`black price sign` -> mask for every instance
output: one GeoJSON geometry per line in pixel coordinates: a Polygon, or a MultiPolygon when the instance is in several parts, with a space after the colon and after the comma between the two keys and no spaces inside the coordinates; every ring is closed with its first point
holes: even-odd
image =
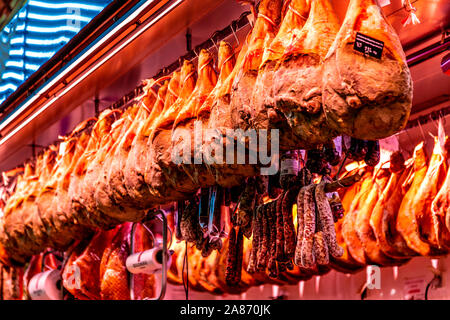
{"type": "Polygon", "coordinates": [[[382,53],[384,46],[384,42],[378,40],[368,36],[362,34],[358,32],[356,36],[355,42],[354,45],[354,50],[355,50],[369,56],[379,59],[381,59],[382,53]]]}

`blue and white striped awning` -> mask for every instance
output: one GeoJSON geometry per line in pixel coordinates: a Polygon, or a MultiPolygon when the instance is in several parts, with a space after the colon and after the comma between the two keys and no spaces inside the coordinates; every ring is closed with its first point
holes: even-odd
{"type": "Polygon", "coordinates": [[[32,74],[37,70],[87,24],[94,17],[113,0],[78,1],[74,0],[30,0],[12,19],[0,33],[0,104],[12,93],[32,74]]]}

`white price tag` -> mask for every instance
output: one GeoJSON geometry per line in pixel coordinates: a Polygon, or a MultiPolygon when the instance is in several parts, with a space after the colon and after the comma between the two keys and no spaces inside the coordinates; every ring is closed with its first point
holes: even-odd
{"type": "Polygon", "coordinates": [[[404,300],[425,300],[425,295],[426,283],[424,277],[416,277],[412,278],[405,278],[404,283],[404,300]]]}
{"type": "Polygon", "coordinates": [[[298,160],[294,159],[286,159],[281,161],[281,175],[297,175],[299,170],[299,165],[298,160]]]}
{"type": "Polygon", "coordinates": [[[335,138],[334,141],[335,146],[336,150],[341,157],[342,155],[342,136],[339,136],[335,138]]]}
{"type": "Polygon", "coordinates": [[[390,165],[389,161],[392,153],[398,151],[399,149],[399,141],[397,136],[393,136],[380,140],[380,160],[379,165],[383,164],[382,167],[384,168],[388,168],[391,166],[390,165]]]}

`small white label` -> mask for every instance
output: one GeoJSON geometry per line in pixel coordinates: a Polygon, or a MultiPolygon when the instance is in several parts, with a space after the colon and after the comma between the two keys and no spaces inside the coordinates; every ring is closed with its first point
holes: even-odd
{"type": "Polygon", "coordinates": [[[412,278],[405,278],[404,283],[404,300],[425,300],[425,295],[426,283],[424,277],[416,277],[412,278]]]}
{"type": "Polygon", "coordinates": [[[391,4],[390,0],[379,0],[379,3],[380,7],[383,7],[391,4]]]}
{"type": "Polygon", "coordinates": [[[399,143],[398,136],[393,136],[380,140],[380,160],[379,165],[382,165],[383,168],[389,168],[390,166],[390,160],[392,153],[398,151],[399,149],[399,143]]]}
{"type": "Polygon", "coordinates": [[[334,142],[336,150],[341,157],[342,155],[342,136],[338,136],[338,137],[334,139],[334,142]]]}
{"type": "Polygon", "coordinates": [[[297,159],[286,159],[281,161],[281,175],[297,175],[298,173],[299,168],[299,164],[297,159]]]}

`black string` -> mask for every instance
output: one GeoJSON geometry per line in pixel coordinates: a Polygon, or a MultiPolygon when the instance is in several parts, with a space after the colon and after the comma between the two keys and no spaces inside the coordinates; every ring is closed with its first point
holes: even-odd
{"type": "Polygon", "coordinates": [[[342,161],[334,180],[338,180],[339,178],[339,176],[344,165],[347,159],[349,153],[348,150],[345,152],[345,156],[343,160],[342,161]]]}
{"type": "Polygon", "coordinates": [[[188,268],[188,244],[186,240],[185,243],[185,252],[183,262],[182,277],[183,285],[185,292],[186,300],[188,300],[189,296],[189,281],[188,277],[189,273],[188,268]],[[185,275],[185,271],[186,273],[186,278],[185,275]]]}

